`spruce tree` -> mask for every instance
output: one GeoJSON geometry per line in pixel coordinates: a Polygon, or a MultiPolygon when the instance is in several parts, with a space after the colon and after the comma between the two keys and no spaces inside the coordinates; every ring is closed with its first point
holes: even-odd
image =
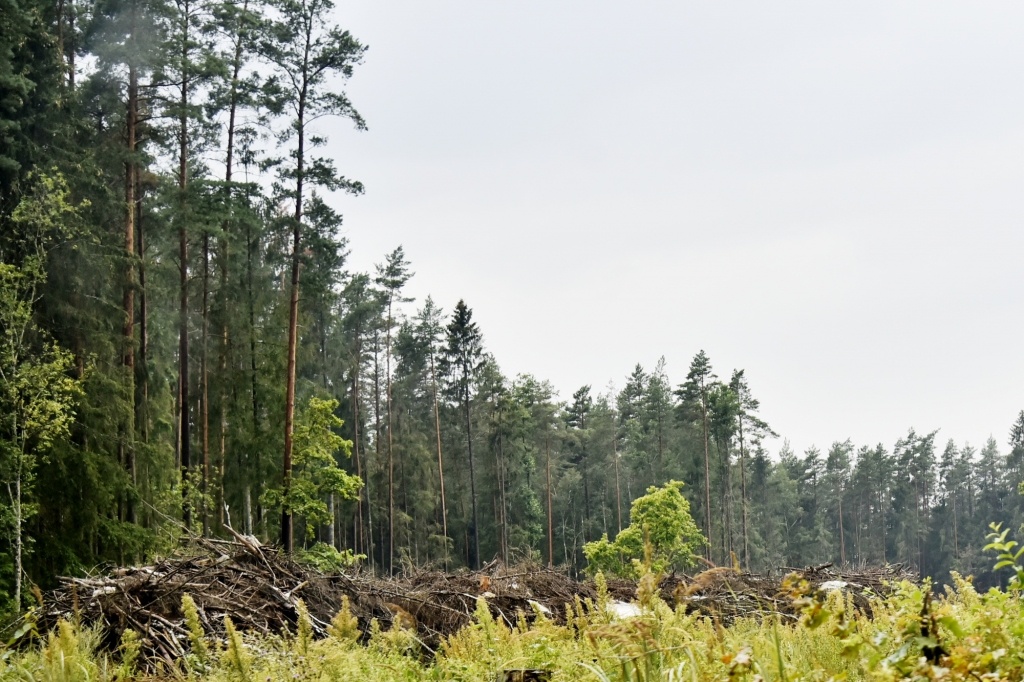
{"type": "Polygon", "coordinates": [[[472,568],[480,568],[479,522],[475,466],[473,450],[472,419],[470,405],[476,376],[483,363],[482,335],[476,323],[472,321],[472,311],[461,299],[454,309],[451,320],[447,328],[446,344],[442,362],[442,373],[448,378],[450,395],[457,401],[463,414],[469,471],[471,508],[472,514],[470,532],[472,543],[469,561],[472,568]]]}

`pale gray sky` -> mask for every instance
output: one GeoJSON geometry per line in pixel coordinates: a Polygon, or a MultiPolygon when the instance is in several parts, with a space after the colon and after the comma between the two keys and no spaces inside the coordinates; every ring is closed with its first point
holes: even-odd
{"type": "Polygon", "coordinates": [[[409,291],[420,300],[429,292],[446,310],[465,297],[506,374],[529,372],[552,381],[564,398],[585,382],[602,391],[610,379],[620,386],[637,361],[649,369],[664,354],[673,383],[682,381],[692,355],[705,348],[721,377],[742,366],[769,422],[798,449],[849,437],[857,444],[892,443],[909,427],[979,444],[992,433],[1004,448],[1009,424],[1024,406],[1023,289],[1018,262],[1024,252],[1024,6],[1018,2],[759,2],[339,0],[338,21],[371,47],[348,89],[370,127],[364,134],[337,124],[329,149],[344,173],[367,184],[365,196],[334,200],[344,212],[354,268],[367,268],[402,243],[417,272],[409,291]]]}

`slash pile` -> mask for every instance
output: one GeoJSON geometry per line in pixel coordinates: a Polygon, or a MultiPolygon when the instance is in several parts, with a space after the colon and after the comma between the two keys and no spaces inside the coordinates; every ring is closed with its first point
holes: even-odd
{"type": "Polygon", "coordinates": [[[918,581],[918,576],[904,565],[899,564],[856,571],[835,569],[831,563],[820,566],[800,569],[786,568],[772,576],[750,573],[728,568],[713,568],[693,576],[673,576],[663,579],[659,586],[662,595],[674,597],[677,603],[684,603],[689,611],[728,622],[738,617],[777,614],[795,620],[799,615],[787,588],[783,584],[785,575],[791,575],[807,581],[810,592],[840,590],[852,596],[855,607],[867,614],[871,613],[871,595],[883,596],[889,593],[891,585],[903,580],[918,581]]]}
{"type": "Polygon", "coordinates": [[[326,575],[302,566],[274,549],[260,546],[253,538],[240,536],[241,542],[201,541],[205,551],[167,558],[148,566],[118,569],[106,575],[61,578],[61,587],[46,596],[40,625],[50,628],[61,618],[74,618],[104,627],[106,648],[115,649],[125,628],[139,632],[147,659],[172,663],[186,653],[189,641],[182,610],[182,596],[191,595],[206,633],[220,638],[224,633],[224,616],[229,616],[239,630],[260,634],[272,634],[296,630],[299,599],[305,603],[316,635],[325,637],[328,625],[346,598],[364,634],[374,618],[386,629],[395,624],[414,628],[424,645],[434,650],[443,638],[470,623],[479,598],[484,598],[494,615],[512,626],[521,612],[531,617],[539,610],[563,621],[565,605],[579,595],[581,599],[597,597],[592,585],[577,582],[561,573],[532,566],[509,569],[491,567],[488,571],[449,574],[425,571],[387,580],[364,573],[326,575]]]}
{"type": "MultiPolygon", "coordinates": [[[[133,629],[141,636],[144,656],[151,666],[162,660],[170,666],[187,652],[189,642],[182,609],[182,596],[191,595],[206,633],[218,638],[224,635],[224,616],[229,616],[239,630],[266,635],[296,630],[299,599],[305,603],[316,635],[325,637],[328,625],[346,599],[364,634],[376,618],[384,630],[396,625],[414,629],[426,648],[434,651],[442,640],[470,623],[480,598],[484,598],[494,617],[513,625],[522,613],[531,619],[538,611],[564,623],[566,605],[578,598],[596,600],[597,592],[593,582],[578,582],[562,573],[533,566],[510,568],[492,565],[479,572],[446,573],[423,571],[394,578],[380,578],[362,572],[326,575],[310,569],[247,536],[236,536],[236,541],[204,540],[192,551],[145,566],[119,569],[103,576],[62,578],[61,587],[49,594],[42,611],[41,626],[52,626],[61,618],[74,618],[103,627],[106,648],[115,649],[124,630],[133,629]]],[[[715,568],[693,576],[675,575],[664,578],[658,586],[663,597],[699,614],[727,621],[741,616],[773,613],[796,617],[780,578],[715,568]]],[[[816,588],[849,590],[859,608],[870,609],[866,590],[885,594],[885,582],[915,577],[902,566],[889,567],[856,573],[837,571],[827,565],[796,571],[816,588]]],[[[629,581],[608,581],[611,598],[627,602],[636,596],[637,585],[629,581]]]]}

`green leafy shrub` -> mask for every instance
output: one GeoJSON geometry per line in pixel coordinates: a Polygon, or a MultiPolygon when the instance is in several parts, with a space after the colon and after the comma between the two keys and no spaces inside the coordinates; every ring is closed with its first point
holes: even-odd
{"type": "Polygon", "coordinates": [[[684,483],[670,480],[665,486],[648,488],[647,494],[635,500],[631,507],[631,523],[611,542],[605,534],[600,540],[585,544],[584,551],[588,561],[588,571],[592,574],[601,571],[622,577],[638,578],[646,572],[662,573],[673,567],[685,568],[694,564],[694,551],[707,543],[690,515],[689,501],[681,493],[684,483]],[[650,556],[645,567],[645,544],[649,545],[650,556]]]}
{"type": "Polygon", "coordinates": [[[356,554],[349,550],[340,551],[326,543],[318,542],[309,548],[296,550],[296,559],[301,563],[307,564],[322,573],[336,573],[353,567],[366,558],[363,554],[356,554]]]}
{"type": "Polygon", "coordinates": [[[335,495],[340,499],[354,499],[363,484],[362,480],[337,466],[336,455],[351,457],[352,443],[333,432],[345,423],[334,414],[339,404],[337,400],[312,397],[297,421],[294,438],[293,471],[288,485],[268,490],[263,496],[263,502],[270,506],[284,509],[306,520],[306,535],[311,541],[315,536],[316,527],[333,521],[326,499],[328,495],[335,495]]]}

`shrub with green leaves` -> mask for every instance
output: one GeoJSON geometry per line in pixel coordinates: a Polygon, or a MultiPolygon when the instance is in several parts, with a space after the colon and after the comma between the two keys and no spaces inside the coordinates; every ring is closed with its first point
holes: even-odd
{"type": "Polygon", "coordinates": [[[339,404],[335,399],[328,400],[312,397],[300,415],[295,430],[294,443],[293,470],[289,485],[269,490],[263,497],[263,501],[270,506],[284,509],[305,520],[307,538],[313,540],[318,526],[329,523],[333,520],[326,499],[332,494],[343,500],[354,499],[363,483],[360,478],[346,472],[337,465],[337,454],[350,458],[352,451],[352,442],[335,433],[345,422],[334,414],[339,404]]]}
{"type": "Polygon", "coordinates": [[[584,551],[589,563],[588,570],[592,575],[599,571],[623,577],[638,578],[646,572],[662,573],[671,568],[685,568],[694,565],[695,550],[707,543],[690,514],[689,502],[682,494],[683,482],[670,481],[661,487],[649,487],[646,495],[635,499],[631,507],[631,525],[619,533],[613,543],[605,534],[600,540],[585,544],[584,551]],[[645,545],[649,546],[650,556],[645,567],[645,545]]]}

